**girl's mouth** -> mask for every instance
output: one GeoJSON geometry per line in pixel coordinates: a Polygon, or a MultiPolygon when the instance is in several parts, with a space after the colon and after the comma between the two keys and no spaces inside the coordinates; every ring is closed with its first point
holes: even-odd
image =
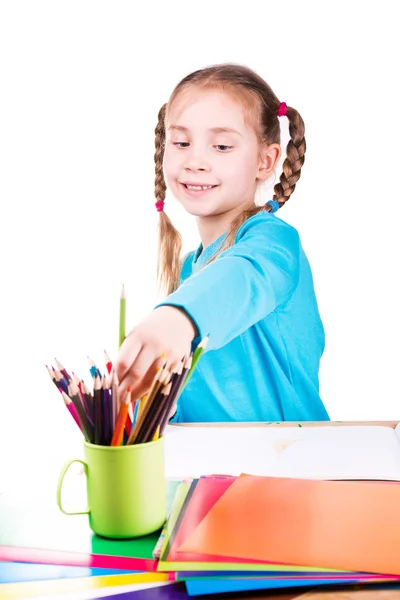
{"type": "Polygon", "coordinates": [[[201,186],[192,185],[184,184],[180,184],[184,189],[187,194],[193,197],[199,197],[204,195],[208,193],[218,186],[217,185],[201,186]]]}

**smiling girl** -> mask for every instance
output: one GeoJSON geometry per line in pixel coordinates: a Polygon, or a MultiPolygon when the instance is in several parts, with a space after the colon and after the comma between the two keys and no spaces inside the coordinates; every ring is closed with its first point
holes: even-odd
{"type": "Polygon", "coordinates": [[[122,393],[129,385],[135,398],[148,389],[164,352],[170,365],[174,366],[190,351],[193,341],[210,336],[206,351],[181,396],[173,420],[178,422],[239,421],[324,420],[330,419],[319,395],[319,366],[324,347],[324,333],[315,295],[311,270],[297,231],[274,214],[289,200],[299,179],[306,149],[303,120],[296,110],[279,101],[267,83],[251,69],[241,65],[223,64],[196,71],[185,77],[174,89],[168,103],[162,106],[156,130],[156,208],[160,214],[158,278],[166,298],[129,333],[121,347],[116,364],[122,393]],[[164,210],[167,187],[184,209],[196,219],[201,241],[198,248],[181,260],[181,237],[164,210]],[[274,172],[281,155],[279,118],[287,116],[290,137],[279,183],[275,184],[273,198],[262,206],[255,206],[256,188],[274,172]]]}

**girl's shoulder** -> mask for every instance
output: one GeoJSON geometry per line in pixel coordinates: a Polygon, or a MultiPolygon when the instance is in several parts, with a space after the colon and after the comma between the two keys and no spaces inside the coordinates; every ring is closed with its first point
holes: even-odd
{"type": "Polygon", "coordinates": [[[235,240],[235,243],[245,239],[264,237],[262,238],[273,240],[280,239],[299,243],[299,235],[297,231],[294,227],[278,217],[274,213],[270,213],[266,211],[261,211],[245,221],[238,230],[235,240]]]}

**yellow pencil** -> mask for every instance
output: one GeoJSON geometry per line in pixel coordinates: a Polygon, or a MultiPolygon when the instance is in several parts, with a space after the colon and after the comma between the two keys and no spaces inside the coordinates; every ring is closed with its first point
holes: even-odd
{"type": "Polygon", "coordinates": [[[170,372],[163,367],[160,371],[156,376],[151,389],[145,402],[141,403],[140,412],[140,416],[136,420],[135,425],[132,429],[126,444],[130,444],[134,443],[138,433],[150,409],[154,399],[161,387],[166,384],[170,377],[170,372]]]}

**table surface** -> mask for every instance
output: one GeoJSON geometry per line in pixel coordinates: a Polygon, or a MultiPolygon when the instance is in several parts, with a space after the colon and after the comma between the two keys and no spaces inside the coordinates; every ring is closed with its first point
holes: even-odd
{"type": "MultiPolygon", "coordinates": [[[[203,597],[211,600],[215,598],[219,600],[280,600],[400,600],[400,590],[381,590],[364,588],[353,586],[346,587],[341,587],[334,590],[315,589],[312,591],[294,591],[290,592],[262,591],[246,592],[203,597]]],[[[396,420],[382,421],[333,421],[311,422],[292,421],[278,422],[253,422],[245,423],[241,422],[217,423],[197,423],[173,424],[174,427],[250,427],[291,427],[295,426],[310,427],[362,426],[385,426],[395,428],[400,421],[400,419],[396,420]]]]}

